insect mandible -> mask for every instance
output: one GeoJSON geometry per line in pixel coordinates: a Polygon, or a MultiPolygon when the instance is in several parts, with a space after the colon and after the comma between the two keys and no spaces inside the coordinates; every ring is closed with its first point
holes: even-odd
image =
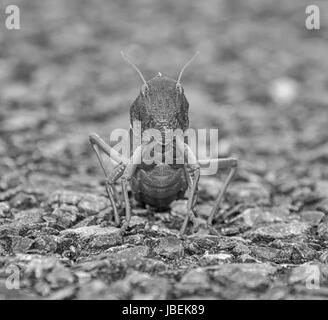
{"type": "MultiPolygon", "coordinates": [[[[135,149],[129,159],[120,157],[117,152],[96,134],[92,133],[88,136],[106,177],[105,182],[106,191],[112,206],[116,226],[120,226],[123,234],[128,227],[131,217],[131,207],[128,194],[128,184],[131,183],[131,187],[134,197],[139,203],[151,206],[160,210],[167,209],[174,200],[183,199],[188,189],[187,214],[180,230],[180,235],[184,235],[189,221],[196,223],[194,208],[197,200],[198,184],[200,176],[200,163],[217,162],[217,168],[230,168],[229,173],[220,191],[207,221],[209,227],[212,223],[213,217],[218,213],[222,199],[238,167],[238,161],[234,158],[221,158],[206,160],[197,160],[192,150],[184,140],[177,137],[171,141],[160,140],[155,142],[157,146],[165,146],[173,142],[176,151],[181,153],[185,160],[183,164],[161,162],[153,164],[143,162],[132,161],[151,151],[154,147],[154,142],[146,139],[142,141],[141,145],[135,149]],[[106,154],[116,165],[110,172],[102,159],[102,153],[106,154]],[[115,188],[115,183],[120,177],[124,202],[122,202],[115,188]],[[125,208],[125,221],[121,224],[118,207],[125,208]]],[[[189,126],[189,119],[188,114],[189,104],[184,94],[184,90],[180,82],[183,72],[189,63],[194,59],[198,52],[184,65],[177,80],[164,76],[160,73],[150,80],[146,81],[139,69],[121,52],[123,57],[139,74],[143,82],[140,93],[130,108],[130,120],[131,126],[135,120],[140,121],[142,132],[152,128],[163,132],[168,129],[174,130],[179,129],[186,130],[189,126]]]]}

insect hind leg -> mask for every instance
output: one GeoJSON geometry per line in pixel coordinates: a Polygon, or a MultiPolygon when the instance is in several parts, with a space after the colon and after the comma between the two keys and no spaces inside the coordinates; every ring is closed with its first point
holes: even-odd
{"type": "MultiPolygon", "coordinates": [[[[219,170],[221,168],[230,168],[230,169],[229,173],[219,194],[216,200],[213,208],[207,221],[207,225],[211,227],[214,216],[219,212],[219,211],[222,200],[225,193],[236,172],[238,168],[238,160],[233,158],[226,158],[222,159],[211,159],[210,162],[217,162],[219,170]]],[[[201,164],[204,163],[208,163],[208,161],[206,160],[201,160],[197,161],[201,164]]]]}
{"type": "Polygon", "coordinates": [[[103,141],[98,135],[94,134],[90,134],[89,139],[93,149],[96,154],[103,171],[106,178],[105,184],[105,188],[109,199],[111,203],[113,210],[115,222],[117,226],[120,225],[120,220],[117,207],[117,203],[120,207],[121,203],[119,197],[115,188],[115,183],[122,175],[126,166],[126,164],[121,161],[116,155],[115,157],[114,151],[116,151],[103,141]],[[114,154],[114,160],[116,163],[116,166],[110,173],[107,169],[105,165],[100,151],[104,152],[112,161],[111,155],[114,154]]]}

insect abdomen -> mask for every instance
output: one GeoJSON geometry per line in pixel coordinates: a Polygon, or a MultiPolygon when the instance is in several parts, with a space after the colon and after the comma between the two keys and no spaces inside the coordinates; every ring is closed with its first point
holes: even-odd
{"type": "Polygon", "coordinates": [[[160,164],[147,171],[142,169],[138,170],[135,177],[132,180],[132,189],[134,192],[135,199],[140,202],[150,205],[159,209],[164,209],[168,207],[171,202],[182,197],[187,189],[187,183],[183,166],[177,169],[165,164],[160,164]]]}

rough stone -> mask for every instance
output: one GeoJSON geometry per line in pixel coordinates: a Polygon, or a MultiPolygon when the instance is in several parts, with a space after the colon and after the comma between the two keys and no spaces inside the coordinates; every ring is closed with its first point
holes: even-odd
{"type": "Polygon", "coordinates": [[[158,244],[154,249],[154,251],[157,255],[170,259],[182,258],[184,255],[184,249],[181,239],[180,241],[177,237],[171,236],[167,236],[169,237],[161,238],[158,244]]]}
{"type": "Polygon", "coordinates": [[[73,283],[75,279],[73,274],[71,270],[66,267],[57,259],[53,257],[41,258],[36,257],[31,261],[29,262],[23,275],[29,280],[31,287],[33,284],[35,289],[40,295],[44,296],[49,294],[51,289],[61,288],[73,283]]]}
{"type": "Polygon", "coordinates": [[[252,183],[239,183],[232,186],[231,185],[230,191],[231,193],[240,199],[240,201],[245,201],[243,202],[250,203],[269,204],[270,202],[270,192],[263,186],[258,184],[252,183]]]}
{"type": "Polygon", "coordinates": [[[202,217],[206,219],[210,214],[213,207],[213,205],[205,204],[200,204],[202,205],[198,205],[196,209],[197,210],[197,214],[202,217]]]}
{"type": "Polygon", "coordinates": [[[31,225],[42,222],[42,216],[44,213],[45,212],[39,209],[29,209],[31,210],[20,211],[14,214],[14,219],[22,225],[31,225]]]}
{"type": "Polygon", "coordinates": [[[140,217],[135,215],[136,216],[132,216],[130,222],[129,226],[132,228],[138,226],[142,226],[146,225],[147,221],[148,220],[144,217],[140,217]]]}
{"type": "Polygon", "coordinates": [[[300,283],[304,285],[309,289],[317,289],[321,286],[327,284],[328,276],[328,266],[324,264],[316,263],[306,263],[294,268],[291,272],[288,281],[291,285],[292,284],[300,283]]]}
{"type": "Polygon", "coordinates": [[[80,210],[80,211],[85,212],[88,214],[96,214],[108,207],[110,204],[109,200],[103,197],[96,196],[92,195],[85,195],[79,202],[77,206],[80,210]]]}
{"type": "Polygon", "coordinates": [[[200,261],[204,264],[202,265],[210,265],[214,264],[227,263],[232,261],[234,256],[228,253],[222,253],[210,254],[207,252],[201,257],[200,261]]]}
{"type": "Polygon", "coordinates": [[[34,242],[34,240],[25,237],[15,236],[13,237],[11,237],[12,245],[12,249],[13,253],[26,253],[31,247],[34,242]]]}
{"type": "Polygon", "coordinates": [[[218,266],[212,275],[214,280],[229,286],[232,285],[236,285],[239,287],[245,287],[253,289],[263,289],[267,288],[271,281],[269,277],[276,273],[277,268],[269,264],[255,263],[247,263],[245,264],[225,264],[218,266]]]}
{"type": "Polygon", "coordinates": [[[309,224],[301,222],[294,222],[286,223],[282,223],[270,224],[271,225],[261,226],[257,228],[253,231],[251,231],[250,236],[255,239],[269,241],[277,239],[283,239],[306,235],[310,228],[309,224]]]}
{"type": "Polygon", "coordinates": [[[23,290],[16,290],[8,289],[5,282],[5,279],[0,279],[0,300],[32,300],[36,299],[35,295],[34,295],[23,290]]]}
{"type": "Polygon", "coordinates": [[[244,245],[238,240],[234,239],[230,237],[218,236],[199,234],[195,234],[188,237],[188,238],[184,243],[185,248],[189,251],[195,253],[199,254],[203,254],[207,251],[211,253],[216,253],[220,251],[232,250],[234,248],[239,245],[244,245]]]}
{"type": "Polygon", "coordinates": [[[312,225],[318,225],[324,217],[326,215],[322,212],[318,211],[304,211],[300,213],[301,219],[303,221],[312,225]]]}
{"type": "Polygon", "coordinates": [[[166,299],[169,288],[169,285],[166,279],[158,277],[153,277],[145,273],[133,272],[124,279],[116,282],[111,285],[109,291],[119,299],[132,299],[143,300],[166,299]]]}
{"type": "Polygon", "coordinates": [[[56,190],[56,191],[52,193],[49,197],[48,202],[50,205],[57,204],[65,204],[77,206],[78,203],[82,200],[83,196],[84,195],[79,192],[72,191],[66,190],[56,190]]]}
{"type": "Polygon", "coordinates": [[[196,268],[198,269],[194,269],[190,270],[181,278],[180,283],[194,286],[204,286],[202,285],[208,286],[208,283],[209,279],[205,270],[201,268],[196,268]]]}
{"type": "Polygon", "coordinates": [[[117,259],[133,259],[147,257],[145,256],[149,255],[150,251],[149,247],[145,246],[136,246],[134,247],[128,248],[117,252],[114,254],[112,255],[117,259]]]}
{"type": "Polygon", "coordinates": [[[255,259],[255,258],[248,254],[243,254],[238,257],[238,261],[240,261],[242,263],[252,263],[259,262],[259,261],[255,259]]]}
{"type": "Polygon", "coordinates": [[[10,210],[10,208],[8,204],[9,203],[4,202],[0,202],[0,217],[4,217],[9,214],[10,210]]]}
{"type": "Polygon", "coordinates": [[[327,240],[328,240],[328,220],[325,221],[319,224],[317,231],[319,236],[324,239],[327,240]]]}
{"type": "Polygon", "coordinates": [[[176,288],[180,294],[186,294],[191,295],[189,294],[194,294],[197,292],[201,292],[209,290],[211,287],[210,283],[209,278],[205,269],[201,268],[195,268],[197,269],[192,269],[188,271],[182,277],[180,281],[176,286],[176,288]]]}
{"type": "Polygon", "coordinates": [[[280,218],[273,215],[269,212],[259,208],[248,208],[250,209],[246,209],[241,215],[240,218],[242,218],[246,226],[251,227],[255,225],[259,225],[264,223],[268,223],[279,222],[282,220],[280,218]]]}
{"type": "Polygon", "coordinates": [[[109,286],[103,281],[99,279],[96,280],[93,280],[82,285],[81,286],[77,294],[76,299],[81,300],[89,300],[93,299],[95,300],[110,299],[114,299],[118,297],[113,293],[109,292],[109,286]]]}
{"type": "Polygon", "coordinates": [[[105,249],[117,245],[121,243],[122,239],[119,228],[112,227],[108,227],[102,228],[98,226],[88,226],[86,227],[82,227],[74,229],[67,229],[61,232],[61,236],[65,238],[71,238],[76,239],[77,243],[86,248],[93,249],[105,249]]]}

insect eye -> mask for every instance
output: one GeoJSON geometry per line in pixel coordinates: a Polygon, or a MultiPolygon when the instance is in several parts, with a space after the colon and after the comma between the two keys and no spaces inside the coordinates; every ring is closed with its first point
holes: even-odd
{"type": "Polygon", "coordinates": [[[145,96],[149,93],[149,88],[147,84],[143,84],[141,88],[141,90],[140,90],[142,95],[145,96]]]}
{"type": "Polygon", "coordinates": [[[176,85],[176,89],[179,94],[182,94],[183,93],[183,89],[180,83],[177,83],[176,85]]]}

